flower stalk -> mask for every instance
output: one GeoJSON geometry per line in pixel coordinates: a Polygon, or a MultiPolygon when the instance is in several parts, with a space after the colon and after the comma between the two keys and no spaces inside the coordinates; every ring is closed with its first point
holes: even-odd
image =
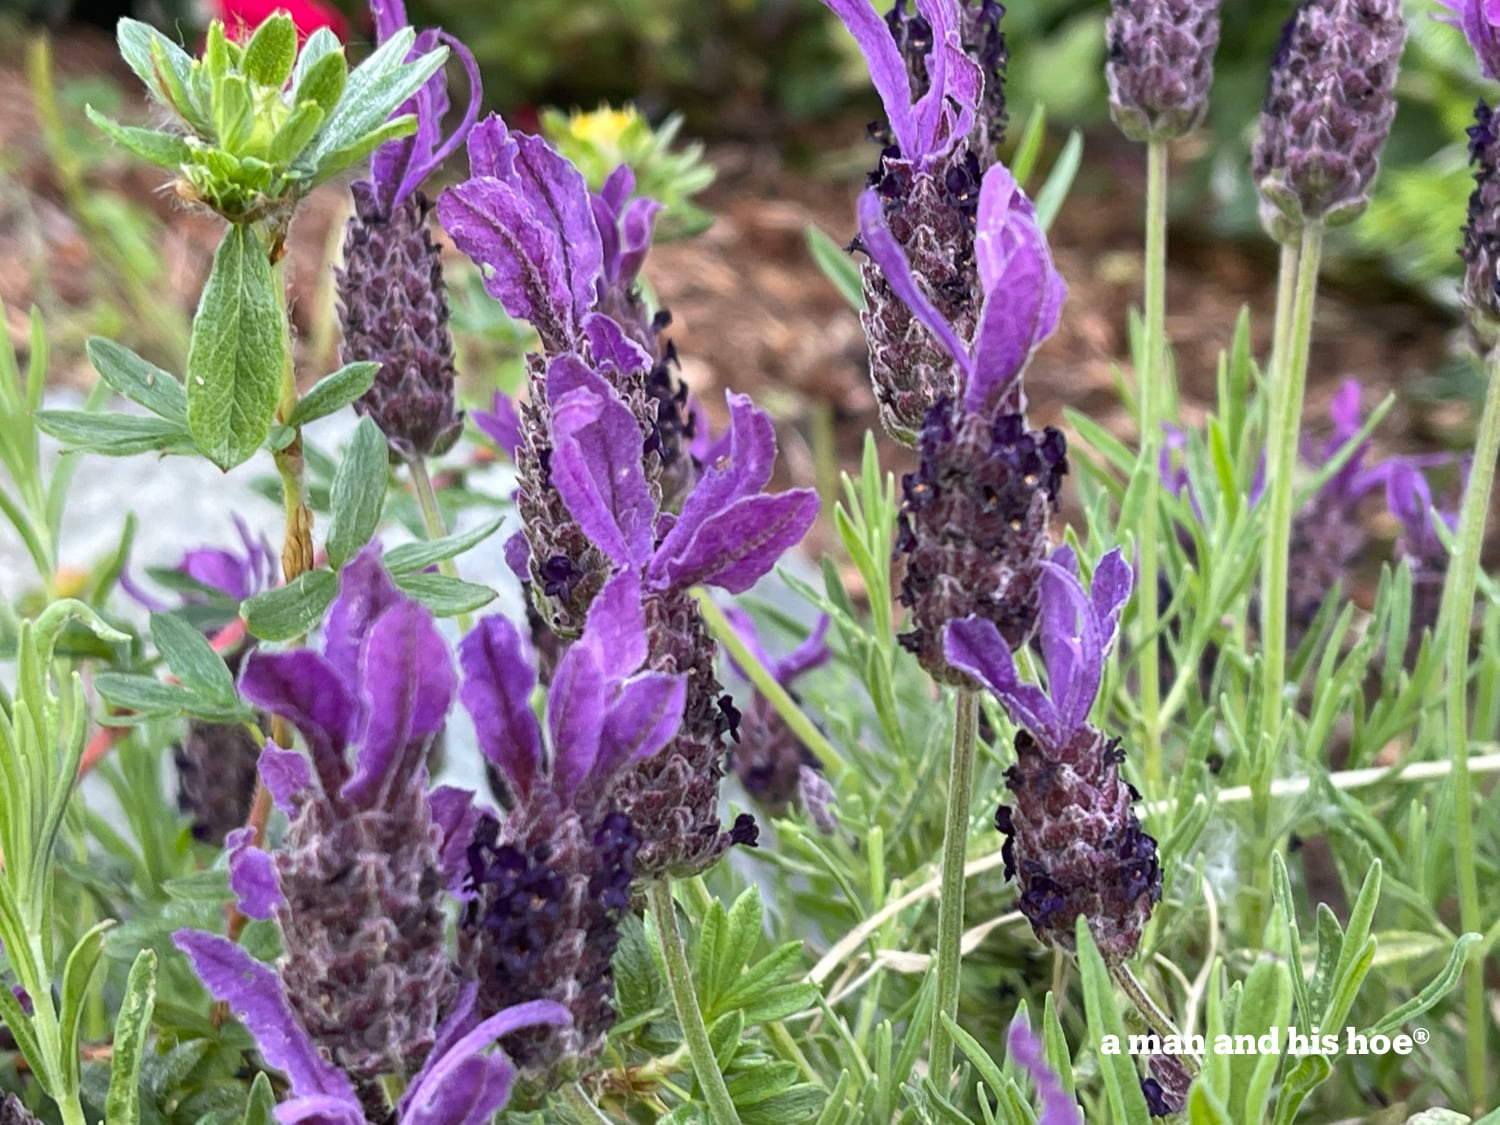
{"type": "Polygon", "coordinates": [[[944,836],[939,907],[939,927],[936,954],[937,1001],[933,1013],[929,1072],[942,1093],[947,1091],[952,1069],[953,1041],[943,1017],[956,1021],[960,996],[964,910],[964,871],[966,858],[979,704],[978,691],[962,688],[955,694],[954,731],[950,761],[950,780],[944,836]]]}
{"type": "Polygon", "coordinates": [[[716,1059],[699,1004],[686,952],[676,918],[670,883],[659,879],[651,882],[648,888],[650,910],[656,922],[666,965],[669,989],[702,1095],[707,1102],[715,1125],[740,1125],[740,1119],[716,1059]]]}
{"type": "Polygon", "coordinates": [[[1137,587],[1142,630],[1141,669],[1142,707],[1146,779],[1154,789],[1162,782],[1162,744],[1158,584],[1159,567],[1160,475],[1156,470],[1163,415],[1162,407],[1169,376],[1165,332],[1166,218],[1168,156],[1166,139],[1151,139],[1148,144],[1148,165],[1144,299],[1146,361],[1137,385],[1143,463],[1146,468],[1146,494],[1139,546],[1140,583],[1137,587]]]}

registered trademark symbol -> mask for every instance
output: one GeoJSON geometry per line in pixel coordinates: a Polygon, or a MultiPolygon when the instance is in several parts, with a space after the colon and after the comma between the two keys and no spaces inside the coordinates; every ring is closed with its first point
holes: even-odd
{"type": "Polygon", "coordinates": [[[1420,1027],[1414,1030],[1413,1035],[1414,1042],[1420,1045],[1428,1042],[1430,1035],[1428,1029],[1420,1027]]]}

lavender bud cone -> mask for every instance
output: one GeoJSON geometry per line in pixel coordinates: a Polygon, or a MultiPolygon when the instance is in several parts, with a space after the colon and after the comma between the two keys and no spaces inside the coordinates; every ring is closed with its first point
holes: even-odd
{"type": "Polygon", "coordinates": [[[314,1042],[357,1081],[372,1081],[388,1073],[414,1074],[433,1045],[435,1030],[458,985],[445,950],[440,841],[421,785],[391,798],[387,809],[340,811],[321,801],[307,801],[294,820],[276,862],[285,903],[277,910],[287,956],[280,970],[292,1007],[314,1042]]]}
{"type": "Polygon", "coordinates": [[[192,836],[199,841],[223,846],[227,835],[245,824],[251,809],[257,778],[257,763],[261,748],[242,724],[224,724],[190,720],[184,740],[174,751],[174,762],[178,771],[178,808],[192,818],[192,836]]]}
{"type": "Polygon", "coordinates": [[[721,829],[718,804],[720,784],[724,775],[727,738],[740,719],[714,672],[716,645],[694,600],[686,593],[673,591],[646,597],[645,610],[649,651],[647,665],[652,671],[687,675],[687,696],[679,734],[659,753],[636,764],[620,778],[616,798],[639,834],[641,843],[636,862],[638,878],[686,878],[708,869],[732,843],[755,844],[758,834],[753,818],[743,814],[729,832],[721,829]]]}
{"type": "Polygon", "coordinates": [[[947,623],[974,614],[993,622],[1009,646],[1019,651],[1036,631],[1039,602],[1039,567],[1049,548],[1048,525],[1067,466],[1065,439],[1059,430],[1028,431],[1022,415],[1003,412],[992,420],[945,400],[932,408],[922,429],[919,468],[905,477],[896,551],[907,559],[899,599],[910,611],[910,630],[898,638],[936,679],[961,686],[970,684],[966,675],[951,668],[944,656],[943,637],[947,623]]]}
{"type": "Polygon", "coordinates": [[[0,1104],[0,1125],[40,1125],[39,1120],[29,1112],[19,1098],[12,1094],[7,1094],[0,1104]]]}
{"type": "Polygon", "coordinates": [[[1184,136],[1199,125],[1205,116],[1213,77],[1213,57],[1219,41],[1220,24],[1217,0],[1114,0],[1107,26],[1108,57],[1106,68],[1112,119],[1125,135],[1136,141],[1170,140],[1184,136]]]}
{"type": "Polygon", "coordinates": [[[1470,197],[1460,253],[1465,263],[1464,298],[1468,309],[1471,332],[1480,351],[1487,352],[1500,336],[1500,141],[1493,110],[1481,99],[1474,108],[1475,123],[1468,128],[1470,157],[1475,185],[1470,197]]]}
{"type": "Polygon", "coordinates": [[[548,998],[564,1005],[572,1015],[571,1025],[530,1028],[507,1036],[502,1043],[532,1090],[542,1093],[578,1076],[582,1063],[598,1055],[614,1022],[612,958],[619,941],[618,924],[628,907],[639,841],[628,817],[614,811],[589,824],[576,811],[560,809],[550,794],[539,791],[538,807],[523,806],[509,815],[502,827],[491,817],[482,817],[468,851],[469,887],[474,893],[460,922],[459,962],[479,980],[481,1010],[498,1011],[517,1003],[548,998]]]}
{"type": "Polygon", "coordinates": [[[1142,830],[1131,806],[1138,795],[1118,774],[1123,755],[1118,743],[1087,725],[1075,729],[1062,745],[1044,746],[1024,729],[1015,737],[1016,763],[1005,774],[1015,804],[997,809],[996,826],[1007,838],[1002,848],[1007,878],[1017,878],[1021,892],[1018,906],[1041,941],[1056,948],[1075,952],[1075,923],[1080,914],[1085,917],[1105,961],[1119,963],[1134,955],[1152,908],[1161,897],[1161,874],[1155,840],[1142,830]]]}
{"type": "MultiPolygon", "coordinates": [[[[962,160],[954,159],[940,175],[913,171],[903,162],[883,160],[881,172],[872,177],[876,189],[896,202],[888,204],[888,221],[892,233],[905,252],[918,285],[963,341],[973,338],[983,297],[974,257],[974,224],[982,173],[976,156],[964,149],[962,160]]],[[[866,305],[860,316],[870,349],[870,370],[883,426],[900,442],[914,446],[928,411],[941,399],[959,397],[961,375],[953,356],[891,288],[879,265],[869,261],[861,268],[866,305]]]]}
{"type": "Polygon", "coordinates": [[[1351,221],[1365,210],[1395,113],[1394,88],[1406,32],[1399,0],[1304,0],[1284,28],[1273,62],[1252,160],[1252,172],[1262,198],[1261,217],[1270,235],[1282,242],[1296,238],[1308,221],[1335,227],[1351,221]]]}
{"type": "Polygon", "coordinates": [[[356,210],[346,229],[343,268],[335,271],[343,329],[342,362],[375,361],[382,364],[371,390],[354,404],[358,413],[372,417],[385,435],[394,455],[408,460],[443,453],[457,440],[462,428],[462,414],[456,410],[454,352],[446,291],[438,248],[431,236],[426,219],[433,206],[419,190],[382,212],[373,185],[361,181],[352,187],[356,210]]]}

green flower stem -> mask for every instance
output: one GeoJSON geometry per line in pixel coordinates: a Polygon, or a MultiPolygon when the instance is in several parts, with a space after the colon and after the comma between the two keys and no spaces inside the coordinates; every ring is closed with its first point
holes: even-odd
{"type": "MultiPolygon", "coordinates": [[[[1181,1034],[1172,1019],[1155,1001],[1125,963],[1118,963],[1109,965],[1109,971],[1118,986],[1124,991],[1152,1031],[1164,1039],[1171,1038],[1181,1040],[1181,1034]]],[[[1178,1060],[1193,1076],[1199,1071],[1199,1061],[1191,1055],[1178,1055],[1178,1060]]]]}
{"type": "MultiPolygon", "coordinates": [[[[1446,637],[1446,742],[1452,756],[1455,830],[1454,851],[1457,865],[1461,930],[1477,932],[1483,929],[1473,824],[1473,799],[1469,751],[1468,678],[1471,623],[1481,554],[1497,458],[1500,453],[1500,349],[1488,356],[1488,387],[1475,444],[1474,461],[1462,505],[1449,576],[1440,615],[1440,635],[1446,637]]],[[[1468,1084],[1471,1105],[1478,1113],[1488,1106],[1487,1057],[1488,1029],[1483,972],[1483,943],[1471,948],[1465,979],[1468,1084]]]]}
{"type": "Polygon", "coordinates": [[[805,746],[819,758],[830,781],[836,784],[847,768],[843,757],[759,660],[740,636],[706,590],[700,589],[694,593],[706,623],[714,636],[805,746]]]}
{"type": "Polygon", "coordinates": [[[592,1100],[577,1081],[563,1086],[558,1091],[560,1098],[568,1107],[578,1125],[611,1125],[611,1120],[592,1100]]]}
{"type": "MultiPolygon", "coordinates": [[[[447,535],[447,529],[427,467],[425,458],[418,456],[407,461],[413,487],[418,500],[426,532],[430,540],[441,539],[447,535]]],[[[458,579],[456,562],[450,558],[439,561],[439,571],[446,577],[458,579]]],[[[461,632],[467,634],[473,626],[472,615],[466,612],[457,615],[456,619],[461,632]]]]}
{"type": "MultiPolygon", "coordinates": [[[[1260,590],[1261,597],[1262,685],[1258,763],[1252,772],[1253,806],[1260,841],[1270,840],[1270,789],[1283,719],[1286,672],[1286,611],[1294,479],[1323,235],[1321,223],[1311,222],[1304,229],[1298,264],[1295,298],[1285,347],[1276,358],[1269,387],[1270,411],[1267,445],[1266,509],[1268,522],[1262,552],[1260,590]]],[[[1270,864],[1257,862],[1259,890],[1269,890],[1270,864]]]]}
{"type": "Polygon", "coordinates": [[[963,688],[956,693],[954,731],[950,764],[950,780],[944,837],[939,904],[939,926],[936,959],[937,1001],[934,1008],[928,1073],[940,1092],[946,1094],[951,1076],[954,1044],[941,1016],[945,1015],[956,1022],[960,997],[965,869],[979,705],[977,691],[963,688]]]}
{"type": "Polygon", "coordinates": [[[1144,510],[1138,539],[1140,578],[1136,591],[1141,623],[1140,679],[1146,778],[1151,789],[1159,788],[1163,778],[1158,604],[1160,476],[1157,463],[1162,424],[1162,401],[1167,390],[1168,366],[1166,361],[1165,310],[1167,169],[1167,141],[1155,139],[1148,144],[1148,170],[1144,293],[1145,355],[1137,386],[1142,467],[1138,470],[1145,474],[1144,510]]]}
{"type": "Polygon", "coordinates": [[[716,1060],[702,1015],[684,945],[677,923],[670,884],[665,880],[654,880],[648,888],[650,910],[655,919],[660,936],[670,990],[701,1093],[707,1102],[715,1125],[740,1125],[740,1120],[716,1060]]]}

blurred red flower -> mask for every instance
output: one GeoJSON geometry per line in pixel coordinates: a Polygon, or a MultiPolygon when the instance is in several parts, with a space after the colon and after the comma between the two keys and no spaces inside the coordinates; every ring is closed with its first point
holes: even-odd
{"type": "Polygon", "coordinates": [[[292,16],[298,33],[299,43],[319,28],[328,28],[342,41],[347,40],[348,24],[341,12],[321,0],[215,0],[216,17],[223,21],[230,37],[239,40],[247,39],[260,24],[278,11],[285,11],[292,16]]]}

